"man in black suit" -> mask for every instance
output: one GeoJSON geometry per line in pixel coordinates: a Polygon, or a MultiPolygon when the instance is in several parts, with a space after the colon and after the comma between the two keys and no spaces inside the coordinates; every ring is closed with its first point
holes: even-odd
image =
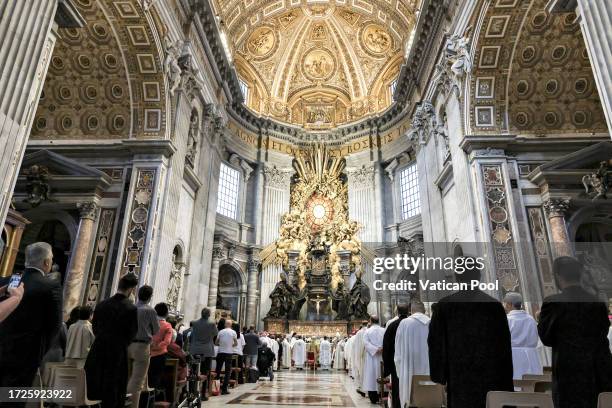
{"type": "Polygon", "coordinates": [[[586,291],[581,285],[582,265],[574,257],[559,257],[554,261],[553,270],[561,293],[547,297],[542,306],[538,328],[539,335],[544,345],[552,347],[553,357],[552,361],[553,399],[556,408],[596,408],[599,393],[612,391],[612,357],[608,344],[607,336],[610,324],[608,318],[606,305],[593,295],[586,291]]]}
{"type": "MultiPolygon", "coordinates": [[[[484,408],[486,404],[486,396],[489,391],[513,391],[513,372],[511,338],[505,310],[500,302],[478,289],[468,290],[459,291],[441,299],[433,310],[428,337],[430,375],[433,382],[447,385],[448,408],[484,408]]],[[[480,270],[474,265],[461,274],[455,273],[457,282],[469,284],[472,280],[480,280],[480,270]]]]}
{"type": "Polygon", "coordinates": [[[389,323],[386,328],[383,340],[383,349],[382,354],[384,371],[383,375],[384,377],[391,376],[392,386],[392,407],[400,407],[399,385],[399,381],[394,360],[395,352],[395,340],[399,324],[408,316],[410,309],[408,304],[403,303],[397,305],[397,311],[398,315],[396,319],[389,323]]]}
{"type": "Polygon", "coordinates": [[[128,380],[128,364],[127,353],[128,347],[135,337],[138,331],[138,317],[137,308],[129,298],[138,284],[138,279],[134,273],[127,273],[119,280],[117,293],[111,297],[99,303],[95,309],[92,324],[93,331],[95,338],[86,360],[85,367],[87,382],[88,398],[102,400],[102,408],[115,408],[124,407],[128,380]]]}
{"type": "MultiPolygon", "coordinates": [[[[53,263],[52,247],[44,242],[38,242],[28,246],[25,251],[25,262],[26,266],[22,279],[24,293],[20,305],[0,325],[0,387],[29,387],[33,385],[34,379],[43,357],[49,348],[62,323],[62,292],[60,283],[56,280],[48,279],[47,275],[51,270],[53,263]]],[[[0,286],[4,286],[8,282],[7,278],[0,286]]]]}

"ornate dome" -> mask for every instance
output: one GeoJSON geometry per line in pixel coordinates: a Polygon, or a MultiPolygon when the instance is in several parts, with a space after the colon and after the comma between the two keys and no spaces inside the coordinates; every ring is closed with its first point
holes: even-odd
{"type": "Polygon", "coordinates": [[[385,0],[365,2],[361,0],[327,1],[287,0],[283,1],[215,0],[215,7],[221,21],[221,28],[226,36],[240,80],[246,85],[246,105],[259,114],[281,121],[303,126],[307,129],[323,129],[358,120],[386,109],[392,103],[391,88],[403,61],[404,49],[416,21],[417,0],[385,0]]]}

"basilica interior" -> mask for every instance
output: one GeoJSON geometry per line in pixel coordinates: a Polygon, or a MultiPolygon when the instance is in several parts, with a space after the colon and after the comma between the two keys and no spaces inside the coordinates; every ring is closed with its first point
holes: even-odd
{"type": "Polygon", "coordinates": [[[493,295],[500,299],[509,291],[524,295],[529,313],[536,314],[544,297],[557,292],[551,264],[558,255],[573,255],[582,261],[601,300],[612,299],[612,139],[612,92],[610,26],[611,3],[586,0],[39,0],[0,2],[0,160],[1,277],[24,267],[24,248],[33,242],[45,241],[53,246],[54,270],[62,276],[64,316],[77,305],[94,305],[116,292],[119,279],[128,272],[154,288],[152,303],[167,302],[172,314],[186,322],[199,318],[202,307],[229,314],[243,326],[279,333],[347,335],[372,314],[389,321],[399,301],[420,298],[429,306],[427,293],[376,290],[374,281],[400,282],[411,278],[406,271],[386,269],[381,276],[373,270],[376,257],[400,254],[460,257],[482,249],[485,265],[483,280],[500,282],[493,295]]]}

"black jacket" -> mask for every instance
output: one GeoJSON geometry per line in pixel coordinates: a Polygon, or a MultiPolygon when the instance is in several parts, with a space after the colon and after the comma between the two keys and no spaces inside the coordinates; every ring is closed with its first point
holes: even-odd
{"type": "Polygon", "coordinates": [[[390,323],[386,328],[383,340],[383,348],[382,355],[384,370],[384,376],[392,375],[397,377],[396,369],[394,360],[395,348],[395,339],[396,335],[399,325],[403,319],[408,316],[398,316],[398,319],[390,323]]]}
{"type": "MultiPolygon", "coordinates": [[[[52,341],[60,329],[62,321],[62,293],[60,283],[49,278],[37,269],[26,268],[23,275],[22,282],[24,286],[24,295],[19,305],[0,325],[0,367],[38,367],[43,357],[50,347],[52,341]]],[[[5,279],[0,283],[0,287],[6,285],[9,279],[5,279]]]]}
{"type": "Polygon", "coordinates": [[[552,347],[553,357],[552,367],[553,371],[553,399],[557,408],[596,408],[598,393],[612,391],[612,358],[608,344],[607,335],[610,324],[607,314],[607,308],[605,304],[579,286],[567,288],[560,294],[550,296],[545,299],[541,310],[538,331],[542,342],[546,345],[552,347]]]}
{"type": "Polygon", "coordinates": [[[513,391],[513,370],[510,332],[505,311],[501,303],[483,292],[477,290],[459,292],[441,299],[434,309],[430,325],[428,340],[431,381],[447,385],[448,401],[448,408],[485,408],[487,391],[513,391]]]}

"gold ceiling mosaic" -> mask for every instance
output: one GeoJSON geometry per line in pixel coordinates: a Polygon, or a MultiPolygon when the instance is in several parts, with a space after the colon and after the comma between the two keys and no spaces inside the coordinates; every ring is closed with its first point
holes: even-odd
{"type": "Polygon", "coordinates": [[[308,129],[323,129],[358,120],[386,109],[392,103],[390,85],[398,75],[406,42],[415,24],[418,0],[384,0],[374,1],[352,0],[286,0],[282,1],[258,0],[214,0],[214,6],[221,20],[221,26],[227,37],[239,77],[248,85],[247,106],[262,115],[284,122],[300,125],[308,129]]]}

